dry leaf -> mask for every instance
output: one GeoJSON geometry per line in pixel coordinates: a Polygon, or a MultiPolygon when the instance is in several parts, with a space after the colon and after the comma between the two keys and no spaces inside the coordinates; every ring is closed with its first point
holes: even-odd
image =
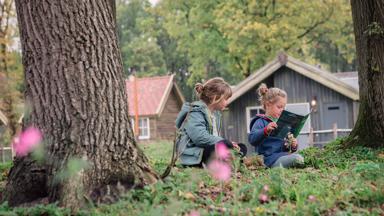
{"type": "Polygon", "coordinates": [[[197,198],[190,192],[186,192],[178,191],[178,194],[179,196],[184,198],[188,200],[194,200],[197,198]]]}

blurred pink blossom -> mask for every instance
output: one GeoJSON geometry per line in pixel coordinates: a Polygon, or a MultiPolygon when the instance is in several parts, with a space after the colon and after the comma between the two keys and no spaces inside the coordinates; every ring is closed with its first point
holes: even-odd
{"type": "Polygon", "coordinates": [[[315,202],[316,201],[316,197],[313,195],[309,195],[308,197],[308,201],[311,202],[315,202]]]}
{"type": "Polygon", "coordinates": [[[226,163],[218,160],[212,160],[208,165],[208,169],[210,173],[213,177],[214,178],[220,181],[227,181],[230,179],[231,175],[231,170],[230,166],[226,163]]]}
{"type": "Polygon", "coordinates": [[[217,145],[216,143],[215,150],[217,158],[225,160],[230,156],[230,152],[227,147],[223,142],[219,142],[217,145]]]}
{"type": "Polygon", "coordinates": [[[190,213],[186,215],[188,216],[200,216],[200,213],[198,211],[194,210],[190,212],[188,212],[190,213]]]}
{"type": "Polygon", "coordinates": [[[265,194],[260,194],[259,197],[259,202],[262,204],[267,203],[269,200],[267,195],[265,194]]]}
{"type": "Polygon", "coordinates": [[[269,186],[268,185],[264,185],[263,188],[263,190],[266,194],[269,190],[269,186]]]}
{"type": "Polygon", "coordinates": [[[32,151],[42,140],[42,135],[39,129],[33,127],[29,127],[24,131],[17,137],[14,138],[13,143],[13,148],[15,149],[17,157],[18,156],[24,156],[28,154],[28,152],[32,151]]]}

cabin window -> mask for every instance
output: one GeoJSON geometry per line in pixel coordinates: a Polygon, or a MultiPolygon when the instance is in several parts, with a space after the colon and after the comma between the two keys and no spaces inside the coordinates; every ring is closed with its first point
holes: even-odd
{"type": "Polygon", "coordinates": [[[250,128],[249,127],[251,119],[257,115],[258,114],[265,114],[265,112],[262,108],[261,106],[257,106],[253,107],[247,107],[246,110],[246,116],[247,130],[248,134],[250,132],[250,128]]]}
{"type": "Polygon", "coordinates": [[[338,110],[341,108],[338,106],[332,106],[328,107],[328,110],[338,110]]]}
{"type": "MultiPolygon", "coordinates": [[[[139,128],[138,126],[139,134],[138,139],[142,140],[151,138],[150,137],[150,129],[149,118],[139,118],[139,128]]],[[[131,120],[132,126],[133,131],[135,127],[135,121],[133,117],[131,120]]]]}

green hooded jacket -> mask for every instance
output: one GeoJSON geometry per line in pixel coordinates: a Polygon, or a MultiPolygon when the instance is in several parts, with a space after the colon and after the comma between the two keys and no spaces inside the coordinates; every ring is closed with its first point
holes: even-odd
{"type": "MultiPolygon", "coordinates": [[[[181,111],[180,111],[176,120],[176,127],[181,130],[182,136],[186,136],[187,143],[186,147],[182,151],[180,158],[181,164],[186,165],[197,165],[201,163],[203,154],[204,147],[215,144],[220,141],[224,140],[224,138],[217,136],[213,135],[213,129],[209,112],[207,105],[202,101],[194,101],[196,102],[189,103],[187,102],[183,104],[181,111]],[[184,120],[188,121],[185,123],[183,128],[180,128],[184,120]],[[190,113],[187,120],[186,118],[187,114],[190,110],[190,113]]],[[[221,115],[220,111],[212,113],[215,115],[218,132],[220,133],[221,115]]]]}

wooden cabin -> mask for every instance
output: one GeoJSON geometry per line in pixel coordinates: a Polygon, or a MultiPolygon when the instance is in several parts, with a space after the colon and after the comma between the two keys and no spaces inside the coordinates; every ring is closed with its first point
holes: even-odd
{"type": "Polygon", "coordinates": [[[139,140],[159,140],[161,139],[170,140],[174,139],[175,131],[175,121],[178,113],[185,100],[181,92],[174,79],[174,75],[162,76],[139,78],[130,77],[130,79],[126,80],[126,86],[128,98],[129,114],[132,123],[132,127],[135,131],[136,113],[138,117],[138,130],[136,133],[139,140]]]}
{"type": "Polygon", "coordinates": [[[293,112],[304,115],[309,113],[313,110],[302,131],[298,138],[299,148],[304,148],[309,145],[317,144],[321,145],[335,138],[335,132],[337,136],[348,134],[352,129],[357,118],[359,94],[357,80],[357,73],[349,73],[350,77],[337,74],[333,74],[318,67],[307,64],[284,54],[279,54],[279,56],[252,74],[233,88],[233,94],[229,101],[228,109],[224,111],[223,126],[224,135],[231,140],[248,143],[247,137],[250,129],[249,128],[250,120],[256,115],[264,112],[258,99],[257,89],[261,83],[266,83],[268,87],[277,87],[287,91],[288,99],[286,109],[293,112]]]}

